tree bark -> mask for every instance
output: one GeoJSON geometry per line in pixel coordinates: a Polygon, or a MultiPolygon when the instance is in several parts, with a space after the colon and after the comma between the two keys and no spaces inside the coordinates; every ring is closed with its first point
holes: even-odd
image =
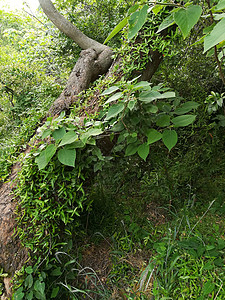
{"type": "Polygon", "coordinates": [[[81,53],[79,58],[68,80],[67,84],[65,88],[57,100],[53,104],[49,112],[51,116],[59,115],[61,111],[65,110],[69,110],[69,107],[77,100],[76,96],[82,91],[88,88],[91,82],[97,79],[98,76],[106,73],[112,63],[112,51],[109,47],[99,54],[95,50],[91,49],[83,50],[81,53]]]}

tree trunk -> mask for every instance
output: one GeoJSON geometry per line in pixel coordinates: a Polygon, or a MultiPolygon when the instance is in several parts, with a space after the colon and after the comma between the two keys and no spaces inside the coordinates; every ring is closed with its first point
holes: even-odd
{"type": "MultiPolygon", "coordinates": [[[[8,288],[9,278],[13,276],[16,270],[19,270],[24,265],[28,258],[28,251],[22,247],[18,238],[13,236],[14,232],[16,229],[15,210],[17,203],[12,194],[13,190],[13,185],[12,183],[15,178],[20,167],[17,163],[12,169],[12,173],[8,181],[3,184],[0,189],[0,268],[4,268],[4,272],[9,273],[9,277],[5,279],[5,286],[8,288]]],[[[83,50],[69,78],[65,88],[59,97],[53,104],[49,110],[49,114],[54,117],[64,110],[68,110],[71,105],[77,100],[77,95],[82,91],[88,88],[90,83],[94,81],[98,76],[107,72],[112,62],[112,51],[108,48],[100,53],[92,49],[83,50]]],[[[154,53],[152,60],[148,63],[147,68],[143,73],[142,80],[150,80],[152,76],[157,69],[160,63],[162,58],[160,53],[154,53]]],[[[8,297],[10,297],[10,292],[9,290],[4,294],[8,297]]],[[[119,58],[117,63],[119,64],[119,58]]]]}

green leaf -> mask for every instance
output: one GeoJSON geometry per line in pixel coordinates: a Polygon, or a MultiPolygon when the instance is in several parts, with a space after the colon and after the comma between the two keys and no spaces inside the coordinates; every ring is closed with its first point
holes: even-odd
{"type": "Polygon", "coordinates": [[[63,137],[59,145],[59,147],[65,145],[70,144],[74,142],[78,139],[78,136],[74,131],[70,131],[66,133],[63,137]]]}
{"type": "Polygon", "coordinates": [[[111,87],[105,90],[101,95],[101,96],[108,95],[118,90],[120,88],[117,86],[111,86],[111,87]]]}
{"type": "Polygon", "coordinates": [[[134,91],[135,90],[138,90],[142,88],[145,88],[150,86],[150,83],[146,81],[142,81],[140,82],[139,82],[133,86],[134,91]]]}
{"type": "Polygon", "coordinates": [[[212,292],[215,288],[215,284],[211,281],[208,281],[204,284],[203,289],[203,294],[206,295],[207,295],[212,292]]]}
{"type": "Polygon", "coordinates": [[[32,266],[29,266],[25,268],[25,272],[28,274],[32,274],[33,273],[33,269],[32,266]]]}
{"type": "Polygon", "coordinates": [[[157,91],[145,91],[147,92],[142,92],[140,95],[139,100],[147,103],[151,102],[159,98],[160,96],[161,98],[161,94],[157,91]]]}
{"type": "Polygon", "coordinates": [[[204,42],[204,53],[216,45],[225,40],[225,18],[224,18],[219,22],[218,22],[211,32],[205,37],[204,42]]]}
{"type": "Polygon", "coordinates": [[[47,146],[45,150],[42,151],[38,157],[36,157],[35,162],[37,163],[39,170],[44,169],[47,165],[51,159],[54,155],[56,151],[57,147],[55,145],[51,144],[47,146]]]}
{"type": "Polygon", "coordinates": [[[14,299],[16,300],[20,300],[24,299],[23,287],[21,287],[17,290],[16,291],[14,294],[14,299]]]}
{"type": "Polygon", "coordinates": [[[68,166],[75,167],[76,151],[75,149],[70,149],[62,148],[64,149],[60,149],[58,153],[58,160],[63,164],[68,166]]]}
{"type": "Polygon", "coordinates": [[[170,151],[176,144],[178,139],[177,134],[175,130],[165,130],[162,135],[162,140],[165,145],[168,149],[170,151]]]}
{"type": "Polygon", "coordinates": [[[158,33],[172,25],[175,24],[174,18],[173,14],[171,14],[165,19],[164,20],[160,25],[157,32],[155,33],[158,33]]]}
{"type": "Polygon", "coordinates": [[[139,156],[145,161],[146,161],[146,159],[149,153],[149,145],[147,143],[143,143],[145,144],[140,145],[137,150],[139,156]]]}
{"type": "Polygon", "coordinates": [[[90,137],[91,136],[97,136],[103,133],[103,130],[99,128],[92,128],[87,131],[90,137]]]}
{"type": "Polygon", "coordinates": [[[125,156],[129,156],[133,155],[137,152],[138,146],[138,144],[136,143],[132,143],[134,144],[129,144],[126,149],[125,154],[125,156]]]}
{"type": "Polygon", "coordinates": [[[34,290],[35,290],[41,294],[43,295],[45,290],[45,283],[40,281],[41,280],[36,280],[34,284],[34,290]]]}
{"type": "Polygon", "coordinates": [[[60,267],[58,267],[54,269],[51,273],[52,276],[58,276],[62,275],[62,272],[60,267]]]}
{"type": "Polygon", "coordinates": [[[31,290],[32,291],[28,291],[30,292],[26,294],[26,300],[32,300],[33,298],[33,291],[31,290]]]}
{"type": "Polygon", "coordinates": [[[198,21],[201,15],[202,11],[202,10],[201,6],[197,5],[191,5],[186,8],[182,8],[175,12],[174,15],[174,20],[180,29],[182,33],[185,39],[190,32],[193,27],[198,21]]]}
{"type": "Polygon", "coordinates": [[[52,133],[52,137],[56,140],[59,140],[63,138],[63,137],[66,133],[66,131],[64,127],[57,129],[52,133]]]}
{"type": "Polygon", "coordinates": [[[26,277],[25,282],[25,287],[29,289],[30,288],[32,287],[33,283],[33,276],[30,274],[26,277]]]}
{"type": "Polygon", "coordinates": [[[131,109],[131,112],[134,108],[137,102],[136,99],[135,100],[131,100],[129,101],[127,106],[130,111],[131,109]]]}
{"type": "Polygon", "coordinates": [[[176,117],[171,120],[175,127],[182,127],[187,126],[191,124],[195,121],[196,115],[184,115],[176,117]]]}
{"type": "Polygon", "coordinates": [[[161,139],[162,138],[162,134],[156,130],[154,129],[150,129],[146,132],[148,133],[146,134],[148,138],[147,144],[151,144],[161,139]]]}
{"type": "Polygon", "coordinates": [[[188,101],[190,102],[187,102],[182,105],[174,111],[175,114],[180,115],[187,113],[193,109],[196,109],[199,105],[198,103],[193,101],[188,101]]]}
{"type": "Polygon", "coordinates": [[[104,42],[105,45],[110,39],[111,39],[122,29],[127,25],[128,21],[128,17],[127,17],[123,19],[113,30],[108,36],[104,42]]]}
{"type": "Polygon", "coordinates": [[[153,13],[156,15],[166,6],[162,5],[155,5],[152,9],[153,13]]]}
{"type": "Polygon", "coordinates": [[[150,113],[154,113],[154,114],[158,112],[158,107],[156,105],[152,104],[148,105],[145,107],[145,109],[146,111],[150,113]]]}
{"type": "Polygon", "coordinates": [[[77,140],[71,144],[67,145],[65,145],[65,149],[69,149],[67,150],[72,149],[79,148],[83,148],[85,145],[84,141],[80,140],[77,140]]]}
{"type": "Polygon", "coordinates": [[[112,102],[117,100],[123,96],[123,93],[121,92],[119,92],[115,94],[108,99],[104,104],[105,105],[112,102]]]}
{"type": "Polygon", "coordinates": [[[220,0],[216,6],[211,9],[214,11],[220,11],[224,9],[225,9],[225,0],[220,0]]]}
{"type": "Polygon", "coordinates": [[[166,92],[162,94],[159,94],[161,95],[157,97],[157,99],[172,98],[176,97],[175,96],[175,92],[166,92]]]}
{"type": "Polygon", "coordinates": [[[125,107],[123,103],[120,103],[113,105],[110,107],[106,117],[105,120],[108,120],[116,116],[121,112],[123,111],[124,107],[125,107]]]}
{"type": "Polygon", "coordinates": [[[165,127],[170,125],[170,116],[168,115],[162,115],[158,117],[156,123],[157,126],[161,127],[165,127]]]}
{"type": "Polygon", "coordinates": [[[52,131],[49,129],[48,129],[44,131],[41,137],[43,139],[44,139],[50,135],[52,131]]]}
{"type": "Polygon", "coordinates": [[[128,39],[132,39],[135,36],[145,23],[147,19],[148,7],[148,5],[144,5],[141,10],[132,14],[129,20],[130,27],[129,30],[128,35],[128,39]]]}
{"type": "Polygon", "coordinates": [[[59,291],[59,287],[55,287],[55,289],[54,287],[51,294],[51,298],[55,298],[57,295],[59,291]]]}

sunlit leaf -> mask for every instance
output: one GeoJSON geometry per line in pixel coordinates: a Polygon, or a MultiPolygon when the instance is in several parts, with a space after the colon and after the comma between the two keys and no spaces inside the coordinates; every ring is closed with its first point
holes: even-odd
{"type": "Polygon", "coordinates": [[[119,103],[114,105],[113,105],[110,107],[105,120],[108,120],[116,116],[121,112],[122,112],[124,108],[124,104],[123,103],[119,103]]]}
{"type": "Polygon", "coordinates": [[[62,148],[64,149],[60,149],[58,153],[58,158],[61,163],[68,166],[75,167],[76,151],[75,149],[70,149],[62,148]]]}
{"type": "Polygon", "coordinates": [[[201,6],[197,5],[191,5],[186,8],[180,8],[178,11],[174,12],[174,20],[180,29],[182,33],[185,39],[190,32],[193,27],[198,21],[201,15],[202,11],[202,10],[201,6]]]}
{"type": "Polygon", "coordinates": [[[172,25],[176,23],[175,22],[174,19],[173,14],[171,14],[165,19],[164,20],[160,25],[157,32],[158,33],[172,25]]]}
{"type": "Polygon", "coordinates": [[[113,30],[108,36],[104,42],[104,44],[105,44],[111,39],[120,31],[127,25],[128,21],[128,17],[127,17],[123,19],[113,30]]]}
{"type": "Polygon", "coordinates": [[[65,145],[70,144],[77,140],[78,139],[78,135],[73,131],[70,131],[66,133],[63,137],[59,145],[59,147],[65,145]]]}
{"type": "Polygon", "coordinates": [[[135,36],[145,23],[147,19],[148,7],[148,5],[144,5],[141,10],[132,14],[129,20],[130,27],[129,29],[128,38],[131,39],[135,36]]]}
{"type": "Polygon", "coordinates": [[[221,42],[225,40],[225,18],[222,18],[220,22],[216,24],[216,25],[210,33],[205,37],[204,42],[204,53],[221,42]]]}

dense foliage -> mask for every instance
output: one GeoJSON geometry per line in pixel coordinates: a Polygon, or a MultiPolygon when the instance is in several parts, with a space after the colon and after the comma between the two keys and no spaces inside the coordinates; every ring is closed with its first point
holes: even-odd
{"type": "Polygon", "coordinates": [[[223,216],[225,210],[224,199],[224,141],[224,104],[223,59],[224,35],[219,24],[224,23],[224,1],[215,2],[212,11],[209,2],[163,5],[139,4],[130,7],[132,3],[121,1],[56,1],[57,7],[86,34],[101,42],[107,39],[116,52],[121,58],[109,78],[99,78],[90,88],[79,96],[80,103],[75,104],[69,115],[63,113],[55,119],[49,118],[40,124],[52,102],[58,95],[80,50],[52,26],[39,11],[39,22],[25,15],[16,15],[1,11],[2,25],[0,35],[1,50],[0,79],[2,93],[0,97],[1,177],[2,182],[8,177],[12,164],[19,159],[22,167],[19,173],[15,193],[18,203],[18,234],[22,243],[30,249],[30,262],[17,273],[14,279],[14,299],[125,299],[209,299],[223,299],[225,295],[224,282],[225,232],[223,216]],[[158,51],[165,58],[151,83],[138,80],[153,51],[158,51]],[[99,102],[97,111],[89,113],[89,98],[99,102]],[[32,148],[29,154],[18,154],[25,149],[28,141],[32,148]],[[83,124],[79,117],[84,110],[86,114],[83,124]],[[166,35],[160,35],[165,28],[166,35]],[[39,126],[37,134],[31,138],[39,126]],[[106,258],[103,262],[100,253],[106,258]],[[190,35],[192,29],[196,34],[190,35]]]}

